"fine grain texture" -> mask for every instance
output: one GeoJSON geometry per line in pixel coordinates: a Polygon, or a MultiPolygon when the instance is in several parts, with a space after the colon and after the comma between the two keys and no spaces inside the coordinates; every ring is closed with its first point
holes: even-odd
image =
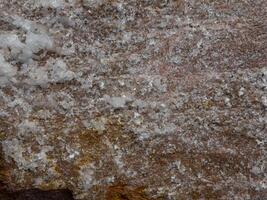
{"type": "Polygon", "coordinates": [[[47,198],[86,200],[267,200],[267,114],[267,0],[76,0],[0,0],[0,192],[7,193],[3,198],[9,199],[14,190],[25,200],[47,198]]]}

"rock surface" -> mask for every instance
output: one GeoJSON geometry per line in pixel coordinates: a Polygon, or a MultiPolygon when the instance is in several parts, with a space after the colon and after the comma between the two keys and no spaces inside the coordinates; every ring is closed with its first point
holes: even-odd
{"type": "Polygon", "coordinates": [[[267,199],[267,154],[266,150],[267,134],[266,128],[267,86],[267,0],[261,0],[109,0],[0,0],[0,140],[1,144],[0,175],[1,187],[13,191],[31,189],[51,190],[66,189],[72,191],[74,199],[89,200],[124,200],[186,200],[191,199],[260,200],[267,199]]]}

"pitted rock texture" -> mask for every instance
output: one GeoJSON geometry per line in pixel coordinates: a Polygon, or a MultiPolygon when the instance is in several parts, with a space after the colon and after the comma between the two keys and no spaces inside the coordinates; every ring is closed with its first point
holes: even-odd
{"type": "Polygon", "coordinates": [[[0,176],[1,188],[13,191],[32,189],[50,190],[67,189],[73,193],[74,199],[89,200],[191,200],[205,199],[242,200],[260,200],[267,199],[267,155],[266,151],[267,133],[266,129],[267,85],[267,0],[261,0],[53,0],[0,0],[0,139],[1,145],[0,176]]]}

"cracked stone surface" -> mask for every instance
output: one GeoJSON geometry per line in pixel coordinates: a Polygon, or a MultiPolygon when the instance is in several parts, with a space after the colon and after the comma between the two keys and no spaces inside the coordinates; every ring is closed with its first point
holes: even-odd
{"type": "Polygon", "coordinates": [[[50,190],[70,190],[76,200],[218,200],[267,200],[267,134],[266,126],[267,90],[267,0],[73,0],[0,0],[0,186],[0,190],[16,191],[33,189],[50,190]]]}

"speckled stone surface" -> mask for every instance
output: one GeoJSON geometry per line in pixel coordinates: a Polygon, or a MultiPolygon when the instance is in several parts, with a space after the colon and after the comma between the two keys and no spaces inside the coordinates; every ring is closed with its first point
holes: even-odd
{"type": "Polygon", "coordinates": [[[0,179],[3,188],[13,191],[24,189],[69,189],[77,200],[214,200],[260,200],[267,199],[267,133],[266,129],[267,83],[267,0],[54,0],[0,0],[0,140],[1,144],[0,179]]]}

